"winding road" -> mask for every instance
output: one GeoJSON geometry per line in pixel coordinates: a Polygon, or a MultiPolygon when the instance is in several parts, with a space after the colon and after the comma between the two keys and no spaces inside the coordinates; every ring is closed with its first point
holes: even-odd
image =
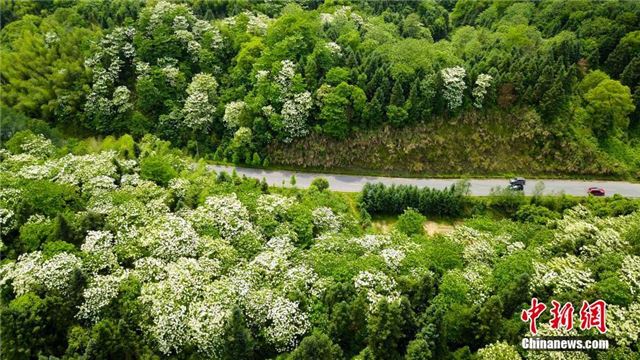
{"type": "MultiPolygon", "coordinates": [[[[290,179],[293,174],[296,178],[296,187],[307,188],[315,177],[323,177],[327,179],[332,190],[344,192],[359,192],[364,184],[380,182],[386,185],[400,184],[443,189],[455,183],[458,179],[437,179],[403,178],[371,176],[345,175],[299,172],[280,170],[270,170],[236,167],[237,175],[260,179],[265,178],[270,185],[283,186],[290,186],[290,179]]],[[[628,197],[640,197],[640,184],[620,181],[586,180],[533,179],[532,179],[527,179],[525,190],[525,195],[532,195],[537,182],[543,182],[545,194],[555,194],[564,193],[570,195],[585,196],[588,187],[597,186],[605,189],[607,196],[618,194],[628,197]]],[[[504,187],[508,185],[508,179],[469,179],[471,194],[475,196],[485,196],[490,194],[491,189],[499,186],[504,187]]],[[[208,165],[207,170],[219,172],[223,171],[231,173],[235,167],[222,165],[208,165]]]]}

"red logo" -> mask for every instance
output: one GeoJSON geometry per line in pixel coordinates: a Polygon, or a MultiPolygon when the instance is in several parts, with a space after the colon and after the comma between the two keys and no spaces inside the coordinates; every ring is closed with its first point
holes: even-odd
{"type": "Polygon", "coordinates": [[[570,331],[573,327],[573,318],[574,308],[571,303],[565,303],[560,309],[560,303],[555,300],[552,300],[552,310],[551,308],[552,318],[550,324],[553,329],[565,328],[570,331]]]}
{"type": "Polygon", "coordinates": [[[587,329],[595,328],[601,333],[606,333],[607,329],[606,324],[606,303],[602,300],[598,300],[590,304],[584,300],[580,312],[580,322],[581,320],[580,328],[584,330],[587,329]]]}
{"type": "MultiPolygon", "coordinates": [[[[593,328],[597,329],[601,333],[606,333],[607,329],[606,324],[606,302],[602,300],[597,300],[590,304],[584,300],[580,312],[580,329],[585,330],[593,328]]],[[[573,329],[573,324],[574,306],[570,303],[566,303],[562,305],[556,300],[551,301],[552,306],[550,310],[552,317],[550,321],[550,325],[552,329],[558,329],[563,328],[569,330],[573,329]]],[[[537,320],[544,312],[548,307],[544,304],[539,302],[538,298],[532,298],[530,308],[522,311],[521,316],[522,321],[529,322],[530,332],[535,335],[537,332],[537,320]]]]}
{"type": "Polygon", "coordinates": [[[538,318],[547,308],[545,304],[539,303],[537,298],[532,298],[531,303],[531,307],[527,310],[523,310],[521,314],[521,319],[524,321],[530,321],[530,330],[532,334],[537,334],[537,327],[536,322],[538,318]]]}

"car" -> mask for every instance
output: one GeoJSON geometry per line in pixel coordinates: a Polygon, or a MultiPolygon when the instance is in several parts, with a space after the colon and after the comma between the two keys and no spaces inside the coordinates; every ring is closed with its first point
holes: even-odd
{"type": "Polygon", "coordinates": [[[599,187],[589,187],[587,191],[589,195],[596,196],[605,196],[605,191],[603,188],[599,187]]]}
{"type": "Polygon", "coordinates": [[[514,191],[524,191],[524,186],[521,184],[515,184],[513,183],[509,185],[508,189],[514,191]]]}
{"type": "Polygon", "coordinates": [[[510,180],[510,182],[511,185],[519,185],[523,186],[526,184],[526,180],[524,178],[520,177],[517,177],[510,180]]]}

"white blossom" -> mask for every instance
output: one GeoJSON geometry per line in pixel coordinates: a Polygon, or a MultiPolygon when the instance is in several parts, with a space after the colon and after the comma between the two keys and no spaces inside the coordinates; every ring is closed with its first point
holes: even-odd
{"type": "Polygon", "coordinates": [[[305,313],[300,310],[298,303],[287,299],[274,293],[268,289],[264,289],[259,291],[250,293],[246,302],[246,314],[250,323],[260,328],[260,333],[265,339],[267,343],[275,347],[276,350],[281,352],[293,349],[297,344],[299,339],[311,326],[305,313]]]}
{"type": "Polygon", "coordinates": [[[354,243],[363,248],[367,252],[377,252],[392,241],[388,235],[378,235],[368,234],[361,237],[355,238],[348,240],[350,243],[354,243]]]}
{"type": "Polygon", "coordinates": [[[291,141],[292,139],[306,136],[308,134],[309,130],[306,122],[312,105],[312,99],[311,94],[307,91],[295,94],[291,98],[287,99],[283,105],[281,113],[283,120],[283,129],[286,135],[285,142],[291,141]]]}
{"type": "Polygon", "coordinates": [[[77,317],[81,319],[87,319],[93,322],[99,320],[102,309],[109,305],[112,300],[116,298],[119,292],[119,287],[123,280],[127,278],[128,273],[125,271],[120,274],[100,275],[94,277],[88,287],[84,290],[83,294],[84,302],[80,307],[78,312],[77,317]]]}
{"type": "Polygon", "coordinates": [[[400,264],[405,257],[405,253],[401,250],[389,248],[381,251],[380,255],[382,256],[385,262],[390,268],[394,269],[398,268],[400,264]]]}
{"type": "Polygon", "coordinates": [[[280,88],[282,93],[287,93],[291,84],[292,80],[295,75],[295,65],[292,61],[288,60],[283,60],[281,63],[281,69],[277,75],[275,81],[276,79],[276,83],[280,88]]]}
{"type": "Polygon", "coordinates": [[[246,13],[248,16],[247,31],[251,34],[261,36],[266,34],[268,26],[271,21],[269,17],[261,13],[255,15],[251,13],[246,13]]]}
{"type": "Polygon", "coordinates": [[[454,110],[462,105],[463,96],[466,85],[464,81],[466,74],[464,68],[457,66],[455,67],[442,69],[441,72],[442,79],[444,83],[443,96],[447,102],[449,109],[454,110]]]}
{"type": "Polygon", "coordinates": [[[21,255],[10,271],[8,271],[1,283],[6,283],[7,280],[12,280],[14,291],[18,296],[22,295],[30,291],[34,291],[40,288],[46,291],[56,291],[66,296],[74,284],[73,279],[74,274],[79,271],[82,265],[81,261],[77,256],[65,252],[57,254],[49,259],[45,259],[39,251],[34,252],[21,255]]]}
{"type": "Polygon", "coordinates": [[[477,108],[482,108],[482,104],[488,88],[490,87],[493,79],[491,75],[485,74],[480,74],[475,82],[475,86],[472,93],[474,100],[473,105],[477,108]]]}
{"type": "Polygon", "coordinates": [[[44,38],[45,46],[48,48],[55,44],[59,42],[59,37],[54,31],[50,31],[46,33],[44,38]]]}
{"type": "Polygon", "coordinates": [[[269,71],[265,70],[258,70],[255,76],[257,81],[259,81],[266,80],[269,76],[269,71]]]}
{"type": "Polygon", "coordinates": [[[168,188],[173,191],[173,194],[179,199],[183,199],[186,197],[188,188],[190,184],[189,180],[182,178],[174,178],[169,181],[168,188]]]}
{"type": "Polygon", "coordinates": [[[233,239],[245,234],[254,232],[253,224],[249,220],[249,212],[237,198],[234,193],[229,195],[220,195],[209,197],[205,200],[205,204],[185,214],[185,218],[192,224],[197,231],[202,232],[212,229],[216,229],[224,239],[233,239]]]}
{"type": "Polygon", "coordinates": [[[112,102],[117,113],[124,113],[131,109],[134,106],[129,102],[131,94],[128,88],[124,86],[119,86],[114,89],[112,102]]]}
{"type": "Polygon", "coordinates": [[[165,66],[161,69],[162,73],[167,80],[167,82],[173,86],[177,86],[178,84],[178,80],[180,72],[178,68],[176,66],[172,65],[169,65],[165,66]]]}
{"type": "Polygon", "coordinates": [[[320,207],[313,210],[312,215],[314,225],[318,230],[321,233],[327,232],[332,233],[338,232],[341,227],[341,222],[340,217],[335,214],[330,208],[326,207],[320,207]]]}
{"type": "Polygon", "coordinates": [[[157,219],[151,223],[144,230],[140,241],[142,245],[151,251],[152,256],[163,259],[169,260],[184,257],[195,256],[198,239],[198,235],[188,222],[182,218],[171,214],[165,216],[157,219]]]}
{"type": "Polygon", "coordinates": [[[463,257],[467,263],[473,263],[478,262],[482,263],[491,264],[496,257],[496,253],[489,241],[483,239],[472,242],[465,247],[463,253],[463,257]]]}
{"type": "Polygon", "coordinates": [[[557,292],[576,291],[581,291],[585,289],[594,282],[591,272],[580,259],[573,255],[568,255],[564,257],[556,257],[545,263],[534,262],[534,275],[531,280],[531,289],[533,292],[548,287],[554,288],[557,292]]]}
{"type": "Polygon", "coordinates": [[[614,340],[619,346],[632,346],[633,344],[637,344],[640,339],[640,303],[633,303],[627,308],[615,305],[607,305],[607,323],[608,329],[606,336],[610,339],[614,340]]]}
{"type": "Polygon", "coordinates": [[[30,136],[27,140],[20,144],[20,148],[22,152],[33,156],[40,159],[45,158],[50,156],[55,152],[55,148],[51,141],[43,136],[42,134],[35,134],[37,135],[30,136]]]}
{"type": "Polygon", "coordinates": [[[200,73],[194,76],[187,89],[188,96],[183,109],[185,125],[192,129],[202,129],[207,127],[211,124],[215,110],[213,102],[215,100],[216,90],[218,86],[217,82],[213,76],[209,74],[200,73]]]}
{"type": "Polygon", "coordinates": [[[396,282],[385,274],[381,272],[377,271],[372,272],[368,271],[361,271],[354,279],[355,288],[359,291],[364,291],[370,306],[370,310],[374,309],[380,301],[385,300],[388,302],[393,302],[399,300],[400,294],[396,288],[396,282]]]}
{"type": "Polygon", "coordinates": [[[233,101],[226,104],[225,107],[225,112],[223,118],[223,122],[225,123],[226,127],[230,129],[234,129],[240,126],[240,121],[244,111],[245,111],[246,105],[244,101],[233,101]]]}
{"type": "Polygon", "coordinates": [[[14,213],[12,210],[4,208],[0,208],[0,235],[7,235],[15,226],[15,222],[14,213]]]}
{"type": "Polygon", "coordinates": [[[526,248],[525,244],[519,241],[513,243],[511,243],[507,245],[507,249],[506,250],[507,254],[512,254],[518,251],[524,250],[526,248]]]}
{"type": "Polygon", "coordinates": [[[627,255],[624,259],[620,271],[622,276],[625,282],[629,286],[631,293],[637,296],[640,296],[640,256],[631,255],[627,255]]]}
{"type": "Polygon", "coordinates": [[[496,359],[505,360],[518,360],[522,359],[515,347],[505,342],[495,342],[484,347],[478,350],[478,360],[492,360],[496,359]]]}
{"type": "Polygon", "coordinates": [[[342,50],[340,46],[340,45],[334,42],[329,42],[325,44],[325,47],[333,54],[337,55],[341,55],[342,50]]]}
{"type": "Polygon", "coordinates": [[[277,194],[264,194],[259,196],[257,200],[256,213],[260,216],[279,216],[283,215],[292,207],[294,203],[294,199],[292,197],[284,196],[277,194]]]}

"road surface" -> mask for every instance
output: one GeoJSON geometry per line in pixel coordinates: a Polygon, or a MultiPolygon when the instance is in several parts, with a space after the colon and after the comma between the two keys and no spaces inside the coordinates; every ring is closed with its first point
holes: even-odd
{"type": "MultiPolygon", "coordinates": [[[[237,175],[260,179],[265,178],[270,185],[283,186],[290,186],[290,179],[293,174],[296,178],[296,186],[302,188],[308,187],[314,178],[323,177],[328,180],[332,190],[346,192],[359,192],[365,183],[375,183],[380,182],[386,185],[400,184],[443,189],[455,183],[458,179],[436,179],[402,178],[371,176],[344,175],[313,173],[278,170],[270,170],[236,167],[237,175]]],[[[555,194],[564,193],[570,195],[585,196],[588,187],[597,186],[605,189],[607,196],[618,194],[628,197],[640,197],[640,184],[618,181],[582,180],[534,179],[527,179],[525,190],[525,195],[532,195],[535,187],[538,182],[544,183],[544,194],[555,194]]],[[[491,189],[499,186],[504,187],[508,185],[508,179],[469,179],[471,194],[475,196],[485,196],[490,194],[491,189]]],[[[218,172],[223,171],[231,173],[234,167],[219,165],[208,165],[209,170],[218,172]]]]}

